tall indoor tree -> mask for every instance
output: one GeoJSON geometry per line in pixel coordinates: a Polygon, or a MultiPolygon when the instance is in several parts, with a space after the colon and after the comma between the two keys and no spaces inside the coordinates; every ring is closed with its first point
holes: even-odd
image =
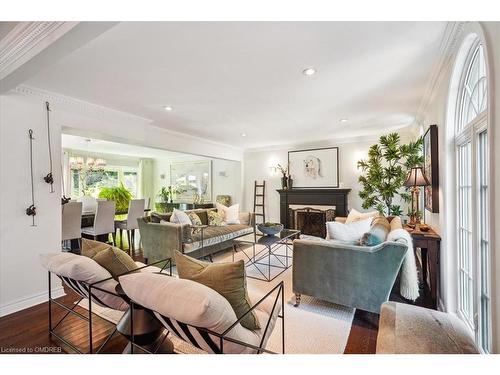
{"type": "Polygon", "coordinates": [[[362,188],[358,194],[363,201],[362,207],[365,209],[372,208],[376,208],[381,214],[402,216],[402,210],[400,204],[394,204],[394,199],[399,196],[405,203],[411,201],[411,195],[404,186],[406,179],[411,168],[417,166],[421,166],[423,162],[422,150],[423,144],[423,138],[421,137],[406,144],[401,144],[400,134],[394,133],[379,137],[379,143],[371,146],[368,153],[368,158],[358,161],[358,166],[363,173],[358,180],[362,188]]]}

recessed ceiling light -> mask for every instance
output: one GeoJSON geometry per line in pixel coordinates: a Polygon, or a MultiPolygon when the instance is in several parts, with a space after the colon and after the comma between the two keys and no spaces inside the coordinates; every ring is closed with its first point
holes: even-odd
{"type": "Polygon", "coordinates": [[[316,74],[317,72],[315,68],[313,67],[307,67],[309,68],[305,68],[302,72],[304,75],[308,76],[312,76],[316,74]]]}
{"type": "Polygon", "coordinates": [[[346,118],[342,118],[338,120],[340,121],[339,122],[343,123],[348,122],[348,119],[346,118]]]}
{"type": "Polygon", "coordinates": [[[173,109],[173,107],[171,106],[167,106],[169,105],[163,107],[165,111],[172,111],[173,109]]]}
{"type": "Polygon", "coordinates": [[[241,133],[241,137],[245,137],[248,135],[245,133],[241,133]]]}

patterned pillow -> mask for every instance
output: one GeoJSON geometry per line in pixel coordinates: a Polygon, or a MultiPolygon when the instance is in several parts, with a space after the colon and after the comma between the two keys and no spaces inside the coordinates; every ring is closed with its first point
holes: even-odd
{"type": "MultiPolygon", "coordinates": [[[[189,219],[190,219],[193,226],[201,226],[202,224],[202,222],[199,216],[194,212],[189,212],[188,215],[189,219]]],[[[201,228],[193,228],[192,232],[195,233],[197,233],[201,231],[201,228]]]]}
{"type": "Polygon", "coordinates": [[[209,211],[208,214],[208,225],[213,226],[223,226],[225,225],[222,214],[217,212],[218,211],[209,211]]]}
{"type": "Polygon", "coordinates": [[[371,227],[369,231],[365,233],[359,241],[360,245],[367,246],[375,246],[382,243],[386,240],[387,236],[391,229],[391,226],[388,220],[383,216],[379,216],[375,218],[374,217],[371,227]]]}

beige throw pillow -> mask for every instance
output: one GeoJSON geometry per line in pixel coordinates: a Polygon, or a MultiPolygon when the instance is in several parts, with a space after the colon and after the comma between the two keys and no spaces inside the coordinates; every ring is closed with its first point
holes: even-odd
{"type": "Polygon", "coordinates": [[[240,224],[239,215],[239,204],[236,204],[229,207],[227,207],[219,203],[216,203],[216,207],[219,214],[222,214],[223,218],[223,219],[226,223],[227,224],[240,224]]]}
{"type": "MultiPolygon", "coordinates": [[[[231,263],[210,263],[197,260],[176,251],[175,257],[178,274],[180,278],[192,280],[209,287],[219,293],[226,298],[234,310],[238,319],[251,308],[250,300],[248,296],[245,273],[245,266],[243,260],[231,263]]],[[[255,330],[260,328],[260,324],[256,316],[253,311],[243,318],[241,322],[242,326],[250,330],[255,330]]]]}
{"type": "Polygon", "coordinates": [[[113,277],[113,278],[117,279],[117,276],[129,271],[136,270],[138,267],[131,257],[126,253],[123,250],[110,246],[109,245],[108,249],[98,252],[92,259],[108,271],[113,277]]]}
{"type": "Polygon", "coordinates": [[[379,212],[377,211],[373,211],[365,213],[362,213],[354,209],[352,209],[349,213],[347,218],[344,224],[348,224],[362,220],[370,218],[374,218],[379,216],[379,212]]]}
{"type": "Polygon", "coordinates": [[[403,228],[402,224],[401,219],[399,216],[394,216],[390,222],[390,231],[392,231],[396,229],[401,229],[403,228]]]}

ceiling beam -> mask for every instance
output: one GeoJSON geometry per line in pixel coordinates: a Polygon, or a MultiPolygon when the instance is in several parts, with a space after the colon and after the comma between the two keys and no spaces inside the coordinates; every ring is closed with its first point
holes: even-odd
{"type": "Polygon", "coordinates": [[[18,22],[0,41],[0,94],[6,93],[36,74],[44,68],[53,64],[114,26],[119,22],[18,22]]]}

